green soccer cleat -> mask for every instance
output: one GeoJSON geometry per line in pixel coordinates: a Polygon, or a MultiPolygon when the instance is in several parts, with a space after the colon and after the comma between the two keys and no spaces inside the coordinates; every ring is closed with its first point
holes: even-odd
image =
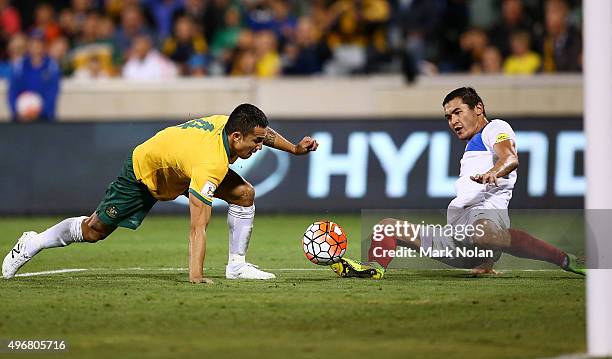
{"type": "Polygon", "coordinates": [[[575,273],[581,275],[586,276],[586,268],[584,259],[578,257],[572,254],[566,253],[566,260],[562,268],[566,271],[575,273]]]}
{"type": "Polygon", "coordinates": [[[333,271],[339,276],[343,278],[355,277],[360,278],[364,278],[381,279],[384,277],[385,269],[377,263],[374,262],[372,263],[363,264],[356,261],[349,259],[343,258],[337,263],[335,263],[330,266],[333,271]]]}

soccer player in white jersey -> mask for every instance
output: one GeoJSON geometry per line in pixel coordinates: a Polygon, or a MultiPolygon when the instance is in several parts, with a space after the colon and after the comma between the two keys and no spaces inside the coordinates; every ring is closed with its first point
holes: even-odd
{"type": "MultiPolygon", "coordinates": [[[[454,228],[465,228],[470,225],[473,232],[468,236],[448,236],[435,231],[401,234],[393,236],[379,236],[378,240],[372,240],[369,252],[369,261],[378,263],[385,269],[394,257],[388,255],[389,251],[395,250],[397,245],[413,248],[421,253],[432,253],[432,249],[438,253],[444,253],[446,249],[455,254],[458,247],[478,248],[490,250],[491,256],[442,256],[434,258],[455,267],[469,268],[476,273],[486,273],[493,272],[492,266],[504,252],[518,257],[546,261],[557,265],[565,270],[584,275],[584,266],[576,257],[561,250],[520,230],[511,229],[508,214],[508,207],[517,176],[516,170],[519,164],[515,133],[508,123],[499,119],[487,120],[484,102],[473,88],[463,87],[452,91],[443,100],[444,113],[451,131],[461,140],[467,142],[461,162],[460,174],[455,186],[457,197],[450,202],[447,212],[447,222],[454,228]]],[[[366,277],[377,272],[349,260],[345,260],[332,268],[342,276],[359,276],[366,277]]],[[[378,222],[383,226],[396,226],[398,219],[388,218],[378,222]]]]}

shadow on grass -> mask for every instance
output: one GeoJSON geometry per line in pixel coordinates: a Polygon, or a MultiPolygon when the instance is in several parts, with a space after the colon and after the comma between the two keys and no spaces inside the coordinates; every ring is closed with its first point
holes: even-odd
{"type": "Polygon", "coordinates": [[[498,274],[473,274],[468,271],[448,270],[419,270],[415,271],[401,270],[392,270],[387,273],[386,280],[434,280],[438,279],[443,280],[455,280],[459,279],[472,280],[514,280],[518,279],[529,280],[539,280],[543,279],[550,280],[585,280],[583,276],[569,274],[561,271],[533,272],[526,271],[522,272],[502,272],[498,274]]]}

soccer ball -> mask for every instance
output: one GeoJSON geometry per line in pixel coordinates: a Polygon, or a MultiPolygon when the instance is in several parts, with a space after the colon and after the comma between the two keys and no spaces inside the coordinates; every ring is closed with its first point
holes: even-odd
{"type": "Polygon", "coordinates": [[[37,93],[29,91],[27,91],[20,94],[17,98],[16,103],[16,107],[17,113],[20,118],[24,120],[33,120],[37,118],[40,114],[42,110],[43,105],[43,101],[41,96],[37,93]]]}
{"type": "Polygon", "coordinates": [[[346,251],[347,245],[347,236],[339,225],[330,221],[319,221],[310,225],[306,230],[303,237],[303,249],[306,256],[312,263],[320,265],[330,265],[339,261],[346,251]]]}

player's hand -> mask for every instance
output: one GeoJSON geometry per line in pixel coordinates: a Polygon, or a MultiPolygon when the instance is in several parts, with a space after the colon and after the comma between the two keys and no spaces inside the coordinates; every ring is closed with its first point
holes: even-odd
{"type": "Polygon", "coordinates": [[[469,271],[471,271],[471,274],[475,275],[490,274],[497,275],[501,274],[501,273],[491,268],[473,268],[469,271]]]}
{"type": "Polygon", "coordinates": [[[497,177],[496,173],[489,171],[483,174],[477,174],[469,177],[474,181],[478,183],[485,184],[491,184],[497,186],[498,186],[497,177]]]}
{"type": "Polygon", "coordinates": [[[297,155],[302,155],[312,151],[314,151],[317,149],[318,145],[317,141],[309,136],[305,136],[295,147],[294,154],[297,155]]]}
{"type": "Polygon", "coordinates": [[[195,284],[214,284],[214,283],[211,279],[207,278],[192,278],[191,280],[190,278],[190,283],[195,284]]]}

